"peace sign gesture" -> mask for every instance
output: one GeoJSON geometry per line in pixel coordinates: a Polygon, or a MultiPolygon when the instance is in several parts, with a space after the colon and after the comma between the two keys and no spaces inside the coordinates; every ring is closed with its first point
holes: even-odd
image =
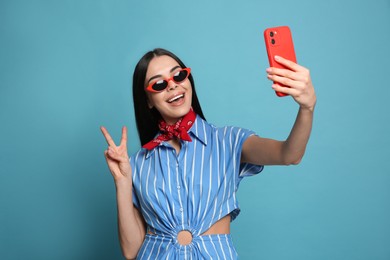
{"type": "Polygon", "coordinates": [[[106,159],[107,163],[115,182],[121,182],[123,181],[131,183],[132,174],[127,151],[127,128],[124,126],[122,129],[122,135],[120,145],[117,147],[112,138],[104,126],[100,128],[106,140],[108,145],[108,149],[104,151],[104,155],[106,159]]]}

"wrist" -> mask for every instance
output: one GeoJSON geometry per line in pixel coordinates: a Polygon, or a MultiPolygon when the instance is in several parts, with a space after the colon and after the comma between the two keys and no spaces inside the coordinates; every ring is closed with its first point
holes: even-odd
{"type": "Polygon", "coordinates": [[[115,185],[117,190],[130,189],[132,188],[132,180],[130,179],[125,178],[121,178],[118,180],[114,180],[115,185]]]}
{"type": "Polygon", "coordinates": [[[304,112],[308,112],[313,113],[315,108],[315,103],[312,105],[300,105],[300,110],[304,112]]]}

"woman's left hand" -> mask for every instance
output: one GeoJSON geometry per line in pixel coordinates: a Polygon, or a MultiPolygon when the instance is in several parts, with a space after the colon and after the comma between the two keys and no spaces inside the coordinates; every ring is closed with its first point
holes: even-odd
{"type": "Polygon", "coordinates": [[[271,86],[275,91],[290,95],[291,95],[298,104],[303,108],[313,111],[316,101],[316,97],[313,85],[311,80],[310,73],[308,69],[293,62],[289,60],[283,58],[279,56],[275,56],[275,60],[289,69],[283,69],[272,67],[266,70],[268,74],[267,77],[276,83],[271,86]],[[278,84],[279,83],[288,87],[283,87],[278,84]]]}

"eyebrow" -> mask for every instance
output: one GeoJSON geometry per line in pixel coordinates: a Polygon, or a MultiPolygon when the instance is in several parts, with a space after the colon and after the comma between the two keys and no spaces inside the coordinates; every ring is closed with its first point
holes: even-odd
{"type": "MultiPolygon", "coordinates": [[[[157,75],[156,75],[150,78],[147,83],[149,84],[150,81],[156,78],[162,77],[163,76],[159,74],[157,75]]],[[[182,68],[180,66],[176,66],[174,67],[170,70],[170,74],[171,73],[178,68],[182,68]]]]}

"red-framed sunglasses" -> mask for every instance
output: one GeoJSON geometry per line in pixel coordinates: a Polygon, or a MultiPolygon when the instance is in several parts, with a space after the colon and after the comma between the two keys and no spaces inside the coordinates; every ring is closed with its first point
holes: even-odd
{"type": "Polygon", "coordinates": [[[167,79],[161,79],[157,81],[152,83],[146,87],[146,90],[150,92],[156,93],[164,91],[164,90],[168,87],[169,81],[173,81],[176,83],[180,83],[187,79],[191,72],[191,69],[189,68],[182,68],[182,69],[178,71],[171,77],[167,79]]]}

